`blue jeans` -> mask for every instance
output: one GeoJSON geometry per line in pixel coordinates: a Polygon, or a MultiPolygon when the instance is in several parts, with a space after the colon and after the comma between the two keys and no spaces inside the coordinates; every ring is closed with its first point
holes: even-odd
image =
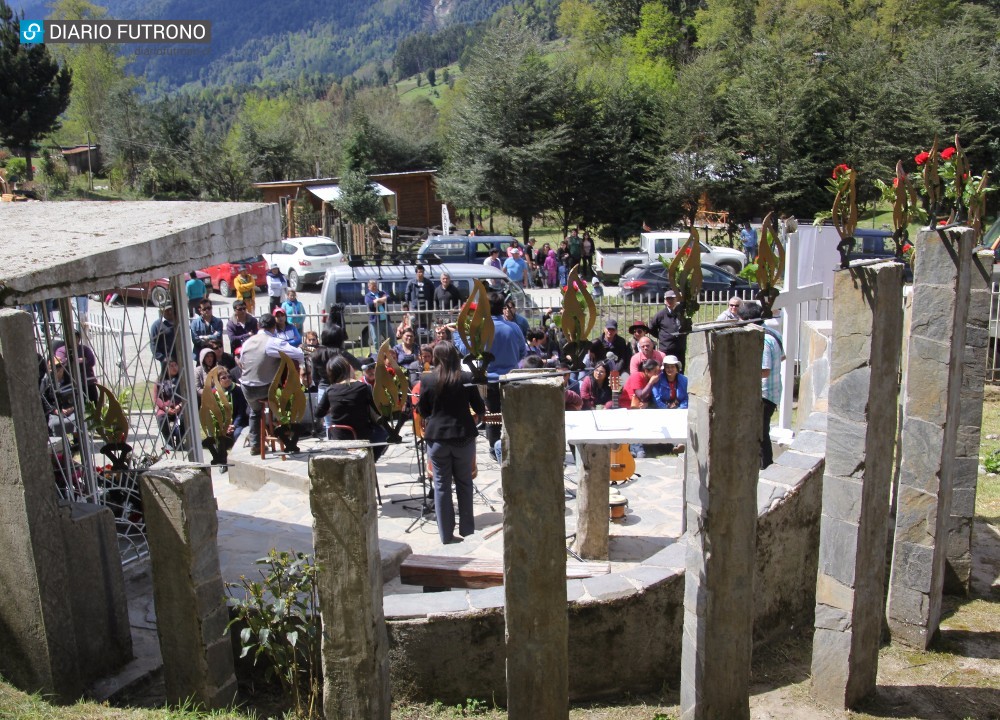
{"type": "Polygon", "coordinates": [[[390,324],[387,317],[382,319],[372,320],[369,321],[369,336],[370,344],[377,350],[381,345],[383,341],[390,338],[390,324]]]}
{"type": "Polygon", "coordinates": [[[475,524],[473,506],[473,488],[472,473],[476,447],[475,437],[463,442],[444,442],[428,441],[428,454],[434,473],[434,490],[435,508],[439,534],[442,543],[447,543],[453,540],[455,527],[455,511],[452,498],[451,487],[454,482],[458,502],[459,522],[459,532],[463,537],[475,533],[475,524]]]}

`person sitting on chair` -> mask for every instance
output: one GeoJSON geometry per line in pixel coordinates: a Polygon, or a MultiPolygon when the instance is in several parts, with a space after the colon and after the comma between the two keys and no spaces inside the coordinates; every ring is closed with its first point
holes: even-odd
{"type": "MultiPolygon", "coordinates": [[[[349,361],[343,355],[336,355],[327,363],[326,374],[329,385],[320,399],[316,412],[317,417],[329,417],[329,438],[340,440],[361,440],[372,441],[376,430],[376,410],[374,406],[372,390],[367,384],[354,379],[354,371],[349,361]]],[[[386,450],[385,445],[373,448],[374,459],[377,460],[386,450]]]]}
{"type": "Polygon", "coordinates": [[[426,419],[424,434],[434,475],[434,498],[440,539],[443,544],[461,542],[464,537],[473,534],[475,530],[473,507],[473,482],[472,475],[476,449],[477,427],[485,415],[485,405],[478,388],[471,384],[472,376],[462,372],[459,354],[452,342],[444,341],[434,346],[432,372],[423,374],[418,408],[422,417],[426,419]],[[458,502],[460,539],[454,536],[455,514],[451,490],[453,479],[458,502]]]}

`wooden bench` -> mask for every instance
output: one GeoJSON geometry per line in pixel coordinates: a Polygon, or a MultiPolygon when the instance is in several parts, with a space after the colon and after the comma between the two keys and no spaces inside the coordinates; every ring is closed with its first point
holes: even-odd
{"type": "MultiPolygon", "coordinates": [[[[402,563],[400,569],[400,579],[403,584],[418,585],[426,587],[479,589],[503,585],[503,560],[485,559],[462,556],[410,555],[402,563]]],[[[566,568],[567,579],[580,579],[610,573],[610,562],[588,562],[568,561],[566,568]]]]}

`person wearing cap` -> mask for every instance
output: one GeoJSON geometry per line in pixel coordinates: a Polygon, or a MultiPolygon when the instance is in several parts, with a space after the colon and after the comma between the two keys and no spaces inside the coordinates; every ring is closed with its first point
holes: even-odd
{"type": "Polygon", "coordinates": [[[629,370],[630,374],[638,372],[640,364],[648,360],[654,360],[659,364],[663,362],[665,354],[656,349],[653,341],[651,337],[647,335],[643,335],[638,342],[638,352],[632,355],[629,365],[629,370]]]}
{"type": "Polygon", "coordinates": [[[235,353],[248,338],[255,334],[259,330],[257,319],[249,313],[247,304],[242,300],[236,300],[233,304],[233,314],[228,320],[226,326],[226,333],[229,338],[231,352],[235,353]]]}
{"type": "Polygon", "coordinates": [[[527,265],[522,256],[521,250],[515,246],[510,249],[510,255],[506,261],[504,261],[502,269],[511,281],[522,287],[524,286],[525,278],[527,271],[527,265]]]}
{"type": "Polygon", "coordinates": [[[604,348],[604,356],[601,360],[606,360],[610,371],[616,371],[620,373],[628,372],[632,354],[625,339],[618,334],[618,324],[616,319],[608,318],[605,322],[605,329],[600,341],[604,348]]]}
{"type": "Polygon", "coordinates": [[[273,313],[275,309],[281,305],[285,291],[287,287],[287,280],[276,263],[272,263],[270,266],[266,275],[266,280],[269,302],[269,313],[273,313]]]}
{"type": "Polygon", "coordinates": [[[233,280],[233,289],[238,299],[244,301],[248,313],[253,316],[255,309],[255,302],[257,285],[255,277],[250,273],[248,267],[244,265],[240,267],[238,275],[233,280]]]}
{"type": "Polygon", "coordinates": [[[266,313],[259,320],[259,331],[243,343],[241,355],[242,372],[240,383],[247,401],[249,422],[248,433],[250,447],[256,449],[260,440],[260,427],[259,416],[267,399],[270,385],[278,371],[282,352],[298,366],[304,362],[304,354],[300,349],[291,345],[276,333],[277,323],[273,315],[266,313]]]}
{"type": "Polygon", "coordinates": [[[629,346],[634,355],[639,352],[638,344],[642,337],[649,335],[650,330],[647,324],[642,321],[637,321],[628,327],[628,332],[632,339],[629,342],[629,346]]]}
{"type": "Polygon", "coordinates": [[[595,275],[592,279],[591,283],[591,287],[590,291],[592,296],[595,300],[603,297],[604,295],[603,287],[601,283],[600,278],[595,275]]]}
{"type": "Polygon", "coordinates": [[[717,322],[735,321],[739,320],[739,311],[742,301],[740,297],[735,295],[730,297],[727,304],[727,309],[722,312],[717,318],[717,322]]]}
{"type": "Polygon", "coordinates": [[[681,330],[682,314],[678,306],[678,299],[674,290],[668,290],[665,294],[665,308],[657,313],[650,326],[650,334],[655,334],[658,340],[658,349],[665,354],[676,356],[683,365],[686,352],[686,336],[681,330]]]}
{"type": "Polygon", "coordinates": [[[176,330],[173,306],[168,303],[160,306],[160,317],[155,320],[150,327],[150,349],[160,365],[160,376],[165,372],[167,361],[171,358],[175,358],[175,346],[176,330]]]}
{"type": "Polygon", "coordinates": [[[688,408],[687,378],[680,373],[680,361],[676,356],[668,355],[662,360],[662,371],[657,381],[652,387],[652,396],[656,409],[684,409],[688,408]]]}
{"type": "Polygon", "coordinates": [[[283,339],[291,345],[296,348],[300,346],[302,341],[301,335],[296,327],[287,321],[287,313],[283,307],[274,308],[273,315],[276,322],[276,333],[278,337],[283,339]]]}

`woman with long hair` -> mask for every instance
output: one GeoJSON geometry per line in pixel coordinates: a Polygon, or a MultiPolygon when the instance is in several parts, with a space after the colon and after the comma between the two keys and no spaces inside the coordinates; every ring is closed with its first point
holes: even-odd
{"type": "Polygon", "coordinates": [[[485,412],[485,405],[477,387],[471,384],[471,375],[462,371],[458,352],[452,342],[442,341],[434,346],[432,372],[423,374],[418,409],[425,421],[424,436],[434,474],[434,495],[439,534],[442,544],[461,542],[464,537],[475,533],[475,524],[473,509],[473,472],[478,424],[485,412]],[[460,539],[454,536],[455,514],[451,491],[452,481],[455,485],[458,505],[460,539]]]}

